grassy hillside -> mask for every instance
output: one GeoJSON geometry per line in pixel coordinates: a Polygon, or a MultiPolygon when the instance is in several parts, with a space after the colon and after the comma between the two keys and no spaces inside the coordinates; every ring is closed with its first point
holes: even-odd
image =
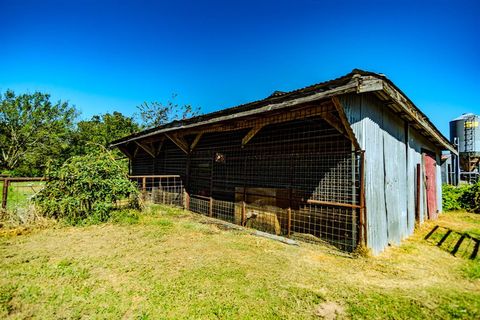
{"type": "MultiPolygon", "coordinates": [[[[54,226],[44,229],[24,230],[20,232],[3,230],[0,242],[0,318],[51,318],[202,319],[231,318],[254,319],[289,319],[329,317],[414,319],[419,318],[480,318],[480,262],[453,257],[449,253],[426,242],[422,238],[436,223],[428,223],[400,247],[393,247],[377,258],[353,258],[325,246],[302,244],[297,247],[253,236],[241,231],[224,230],[196,215],[164,207],[156,207],[139,217],[122,218],[116,223],[83,227],[54,226]]],[[[460,212],[441,216],[438,223],[458,229],[480,230],[480,217],[460,212]]]]}

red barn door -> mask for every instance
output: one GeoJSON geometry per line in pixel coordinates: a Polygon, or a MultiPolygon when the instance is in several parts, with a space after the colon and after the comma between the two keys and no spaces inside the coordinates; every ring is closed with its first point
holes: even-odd
{"type": "Polygon", "coordinates": [[[437,208],[437,203],[436,180],[436,161],[434,155],[429,154],[424,152],[425,175],[425,179],[427,199],[427,210],[429,219],[436,219],[438,215],[437,208]]]}

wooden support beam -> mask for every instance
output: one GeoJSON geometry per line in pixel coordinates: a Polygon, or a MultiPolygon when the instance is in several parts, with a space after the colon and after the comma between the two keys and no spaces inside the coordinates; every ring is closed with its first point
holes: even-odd
{"type": "Polygon", "coordinates": [[[194,151],[193,150],[199,142],[204,132],[199,132],[196,136],[190,147],[190,152],[194,151]]]}
{"type": "Polygon", "coordinates": [[[246,119],[233,119],[227,122],[219,123],[214,124],[197,128],[185,129],[181,131],[183,136],[203,133],[236,131],[236,130],[252,128],[260,125],[263,126],[270,124],[277,124],[295,120],[321,116],[326,113],[331,113],[336,111],[336,110],[331,101],[327,99],[327,101],[318,102],[300,106],[296,108],[276,113],[258,115],[254,117],[250,117],[246,119]]]}
{"type": "Polygon", "coordinates": [[[348,120],[345,113],[344,109],[338,97],[332,97],[331,100],[337,111],[339,116],[340,120],[342,123],[356,150],[361,150],[361,149],[348,120]]]}
{"type": "Polygon", "coordinates": [[[335,96],[353,92],[356,92],[358,85],[358,79],[353,79],[346,84],[328,90],[305,96],[276,103],[269,104],[252,109],[221,116],[210,118],[208,120],[196,122],[189,124],[180,125],[179,127],[165,128],[152,131],[139,137],[137,136],[113,145],[114,146],[138,139],[165,133],[180,130],[184,131],[187,129],[199,128],[211,125],[215,125],[222,122],[237,121],[241,122],[245,120],[241,118],[253,116],[257,116],[266,112],[279,112],[286,108],[310,104],[318,104],[327,103],[330,98],[335,96]]]}
{"type": "Polygon", "coordinates": [[[325,121],[331,126],[341,133],[343,135],[347,137],[348,138],[350,138],[343,125],[341,121],[338,117],[331,113],[327,113],[322,116],[325,121]]]}
{"type": "Polygon", "coordinates": [[[186,154],[188,154],[189,148],[188,144],[184,139],[183,137],[176,134],[165,133],[165,136],[169,139],[186,154]]]}
{"type": "Polygon", "coordinates": [[[254,126],[245,136],[242,140],[242,147],[244,147],[259,131],[266,125],[256,125],[258,126],[254,126]]]}
{"type": "MultiPolygon", "coordinates": [[[[287,110],[280,110],[266,114],[259,114],[251,115],[247,118],[241,118],[236,115],[228,116],[229,120],[224,122],[218,122],[202,125],[186,126],[176,129],[170,129],[176,131],[160,132],[154,134],[150,134],[141,140],[147,139],[153,141],[160,139],[167,135],[174,139],[174,135],[181,135],[182,136],[203,134],[213,132],[225,132],[251,128],[259,126],[264,126],[270,124],[277,124],[295,120],[321,116],[327,113],[331,113],[336,111],[330,99],[322,101],[314,101],[309,103],[291,107],[287,110]]],[[[133,138],[129,141],[132,142],[138,138],[133,138]]],[[[115,146],[121,145],[117,143],[115,146]]],[[[190,147],[185,150],[190,150],[190,147]]]]}
{"type": "Polygon", "coordinates": [[[155,154],[151,147],[149,147],[146,145],[138,141],[134,141],[135,144],[146,152],[151,156],[154,158],[155,158],[155,154]]]}
{"type": "Polygon", "coordinates": [[[133,158],[133,154],[131,154],[131,153],[126,146],[120,145],[118,147],[120,151],[126,155],[129,159],[132,159],[133,158]]]}
{"type": "Polygon", "coordinates": [[[138,145],[136,145],[133,155],[133,158],[136,158],[139,148],[140,149],[138,145]]]}

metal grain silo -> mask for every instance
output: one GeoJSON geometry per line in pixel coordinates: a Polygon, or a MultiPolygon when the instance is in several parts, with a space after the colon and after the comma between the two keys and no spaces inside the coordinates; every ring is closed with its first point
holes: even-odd
{"type": "Polygon", "coordinates": [[[477,170],[480,159],[480,116],[470,113],[466,113],[450,122],[450,139],[452,143],[457,143],[460,155],[460,165],[464,172],[471,172],[477,170]]]}

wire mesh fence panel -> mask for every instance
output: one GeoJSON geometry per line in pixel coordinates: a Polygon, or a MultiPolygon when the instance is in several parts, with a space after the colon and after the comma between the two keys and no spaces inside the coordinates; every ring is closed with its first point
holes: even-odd
{"type": "Polygon", "coordinates": [[[176,205],[174,206],[184,207],[184,186],[181,177],[177,175],[166,175],[164,176],[131,176],[130,179],[137,184],[138,187],[141,192],[141,195],[144,200],[159,204],[176,205]]]}
{"type": "Polygon", "coordinates": [[[359,154],[352,151],[352,142],[319,118],[306,121],[295,121],[278,125],[266,126],[242,148],[242,140],[249,130],[240,130],[223,134],[208,133],[204,135],[194,151],[189,156],[189,171],[187,191],[192,197],[197,196],[213,199],[213,208],[210,210],[206,201],[201,209],[197,204],[192,205],[197,211],[221,219],[275,234],[288,235],[327,241],[344,250],[352,251],[357,243],[360,190],[359,154]]]}
{"type": "MultiPolygon", "coordinates": [[[[187,197],[186,206],[190,211],[279,235],[291,236],[317,242],[325,241],[350,252],[356,247],[359,232],[360,198],[360,153],[353,150],[352,141],[320,117],[315,116],[307,119],[290,121],[278,124],[265,124],[251,136],[251,128],[222,132],[204,132],[194,148],[187,154],[174,153],[170,147],[158,156],[155,173],[164,174],[176,173],[184,180],[187,197]]],[[[161,192],[156,191],[156,181],[149,182],[148,178],[141,182],[143,192],[156,202],[166,203],[161,192]]],[[[193,134],[184,136],[185,141],[192,143],[198,135],[193,134]]]]}
{"type": "Polygon", "coordinates": [[[236,220],[235,217],[236,204],[232,202],[217,200],[212,200],[212,217],[215,218],[223,220],[228,222],[235,223],[236,220]]]}
{"type": "Polygon", "coordinates": [[[27,210],[28,211],[33,210],[32,206],[33,204],[32,200],[35,195],[44,187],[45,183],[44,181],[38,181],[39,179],[34,178],[33,181],[28,181],[28,178],[23,178],[22,181],[9,180],[7,179],[0,181],[0,190],[2,190],[2,208],[8,212],[13,212],[19,214],[28,214],[27,210]]]}
{"type": "Polygon", "coordinates": [[[210,200],[201,199],[197,197],[191,195],[190,199],[189,210],[193,212],[205,215],[209,215],[210,209],[210,200]]]}
{"type": "Polygon", "coordinates": [[[343,250],[352,251],[355,249],[357,242],[357,234],[356,209],[342,208],[331,206],[306,205],[298,210],[292,210],[292,228],[291,233],[294,237],[313,242],[320,240],[328,242],[343,250]]]}

